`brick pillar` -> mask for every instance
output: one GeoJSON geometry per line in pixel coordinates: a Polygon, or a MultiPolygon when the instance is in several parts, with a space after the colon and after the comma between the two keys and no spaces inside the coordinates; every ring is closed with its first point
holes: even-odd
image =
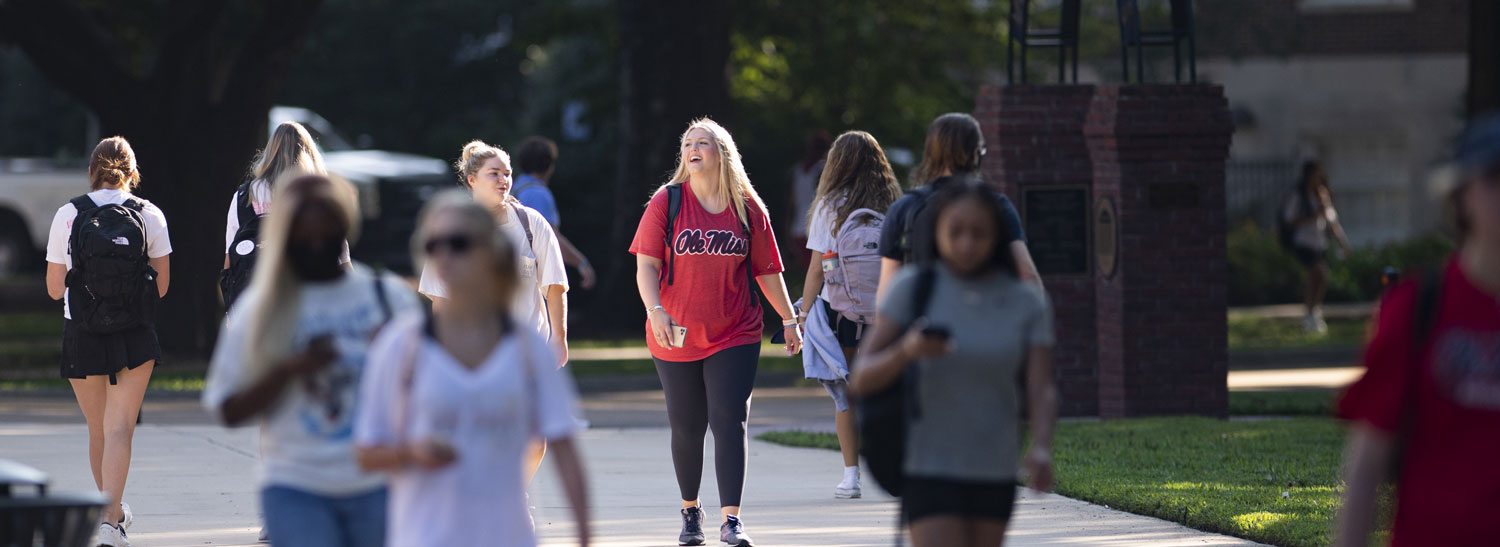
{"type": "MultiPolygon", "coordinates": [[[[1070,85],[1052,86],[1015,85],[1002,87],[982,87],[975,114],[983,129],[988,152],[983,161],[984,178],[1009,196],[1025,216],[1024,189],[1069,188],[1087,188],[1093,174],[1090,154],[1082,131],[1095,91],[1093,85],[1070,85]]],[[[1044,282],[1054,307],[1057,330],[1055,364],[1059,378],[1061,413],[1065,416],[1092,416],[1098,414],[1096,366],[1095,281],[1087,272],[1072,274],[1050,274],[1043,272],[1044,282]]]]}
{"type": "Polygon", "coordinates": [[[988,86],[981,90],[975,114],[984,128],[989,153],[985,159],[985,177],[1015,201],[1028,227],[1034,257],[1063,273],[1042,271],[1055,310],[1058,338],[1056,356],[1064,416],[1097,415],[1108,418],[1160,414],[1227,415],[1226,367],[1224,167],[1231,129],[1222,87],[1202,85],[1100,86],[988,86]],[[1112,272],[1096,253],[1108,231],[1098,227],[1103,214],[1114,228],[1116,253],[1112,272]],[[1087,251],[1082,263],[1074,260],[1080,248],[1087,251]]]}
{"type": "Polygon", "coordinates": [[[1119,249],[1118,270],[1112,278],[1099,277],[1095,294],[1099,302],[1100,358],[1100,415],[1105,418],[1168,414],[1227,415],[1226,228],[1224,201],[1225,164],[1232,128],[1222,87],[1206,85],[1154,85],[1099,88],[1084,131],[1093,161],[1096,195],[1113,199],[1118,210],[1119,249]]]}

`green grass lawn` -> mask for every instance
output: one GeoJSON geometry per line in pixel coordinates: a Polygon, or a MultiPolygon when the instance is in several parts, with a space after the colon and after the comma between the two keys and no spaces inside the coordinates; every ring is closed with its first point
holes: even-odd
{"type": "Polygon", "coordinates": [[[1230,350],[1283,348],[1290,349],[1359,345],[1364,341],[1367,322],[1363,319],[1327,318],[1328,332],[1321,334],[1304,332],[1300,319],[1229,317],[1228,322],[1228,346],[1230,350]]]}
{"type": "MultiPolygon", "coordinates": [[[[1328,532],[1340,499],[1339,467],[1344,436],[1343,428],[1332,418],[1292,418],[1249,422],[1191,418],[1151,418],[1097,422],[1061,422],[1055,443],[1057,493],[1129,512],[1175,521],[1194,528],[1285,546],[1320,546],[1328,544],[1328,532]]],[[[833,434],[794,432],[771,432],[756,438],[770,442],[837,450],[837,440],[833,434]]]]}
{"type": "MultiPolygon", "coordinates": [[[[161,391],[184,392],[197,392],[202,390],[204,386],[203,375],[199,373],[180,371],[154,372],[148,385],[148,389],[161,391]]],[[[0,380],[0,391],[31,391],[45,389],[70,389],[69,382],[56,376],[40,378],[12,379],[0,380]]]]}

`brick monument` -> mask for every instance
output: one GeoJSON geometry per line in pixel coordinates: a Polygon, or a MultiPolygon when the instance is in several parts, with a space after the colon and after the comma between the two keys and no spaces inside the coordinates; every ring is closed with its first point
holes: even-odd
{"type": "Polygon", "coordinates": [[[1232,128],[1222,87],[1209,85],[1013,85],[981,89],[974,114],[984,128],[988,151],[984,165],[985,178],[1016,202],[1027,230],[1028,242],[1056,310],[1057,338],[1056,363],[1063,415],[1111,418],[1171,414],[1227,415],[1227,358],[1224,170],[1232,128]]]}

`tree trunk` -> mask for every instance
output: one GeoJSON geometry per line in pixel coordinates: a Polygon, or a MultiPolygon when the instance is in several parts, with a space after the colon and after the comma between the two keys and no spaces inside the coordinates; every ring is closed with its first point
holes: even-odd
{"type": "Polygon", "coordinates": [[[158,337],[167,356],[191,359],[208,357],[223,313],[216,286],[224,255],[223,238],[228,202],[264,136],[267,114],[280,81],[302,43],[322,0],[264,0],[254,3],[259,17],[247,18],[227,0],[174,0],[155,17],[148,41],[139,36],[123,39],[124,34],[141,32],[139,28],[120,29],[105,8],[67,0],[0,0],[0,37],[19,46],[49,80],[96,112],[103,134],[125,136],[136,152],[143,179],[139,194],[157,204],[165,213],[173,246],[170,288],[158,315],[158,337]],[[155,45],[150,51],[139,49],[146,42],[155,45]]]}
{"type": "Polygon", "coordinates": [[[620,60],[620,94],[618,168],[613,197],[615,205],[610,247],[619,250],[604,279],[603,294],[620,295],[622,304],[637,300],[633,282],[622,287],[618,284],[633,280],[634,262],[624,251],[628,248],[650,193],[670,176],[675,168],[680,134],[693,119],[710,116],[726,126],[729,101],[727,65],[729,61],[732,0],[691,1],[687,0],[621,0],[619,4],[620,60]]]}

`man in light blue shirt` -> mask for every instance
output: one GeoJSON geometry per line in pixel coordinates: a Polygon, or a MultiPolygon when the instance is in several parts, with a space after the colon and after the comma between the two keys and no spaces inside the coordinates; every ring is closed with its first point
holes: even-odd
{"type": "Polygon", "coordinates": [[[576,267],[579,273],[579,286],[586,290],[592,289],[596,281],[596,274],[587,257],[582,254],[560,230],[560,217],[554,196],[548,186],[555,169],[558,152],[556,143],[539,135],[526,138],[519,147],[516,156],[516,170],[519,174],[514,183],[512,194],[524,205],[539,212],[552,226],[556,235],[565,264],[576,267]]]}

